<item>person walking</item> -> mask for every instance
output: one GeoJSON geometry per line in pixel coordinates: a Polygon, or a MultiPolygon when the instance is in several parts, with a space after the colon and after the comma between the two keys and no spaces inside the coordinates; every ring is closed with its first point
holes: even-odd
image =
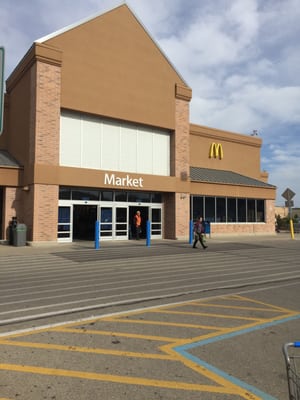
{"type": "Polygon", "coordinates": [[[136,240],[138,240],[140,239],[141,229],[141,224],[142,220],[141,219],[141,215],[140,211],[136,211],[136,214],[134,216],[134,222],[135,230],[136,240]]]}
{"type": "Polygon", "coordinates": [[[200,243],[203,249],[206,249],[207,247],[204,243],[203,239],[203,235],[205,231],[204,226],[203,218],[201,217],[197,217],[197,219],[194,225],[194,239],[193,248],[197,248],[197,242],[200,241],[200,243]]]}

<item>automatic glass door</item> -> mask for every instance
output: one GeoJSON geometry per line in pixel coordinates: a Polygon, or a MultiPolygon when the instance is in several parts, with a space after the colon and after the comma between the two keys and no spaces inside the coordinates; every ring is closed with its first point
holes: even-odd
{"type": "Polygon", "coordinates": [[[124,239],[128,238],[128,208],[127,206],[125,207],[115,207],[115,235],[116,239],[124,239]]]}
{"type": "Polygon", "coordinates": [[[105,206],[100,206],[99,221],[100,219],[100,237],[103,238],[108,239],[112,239],[113,235],[113,207],[105,206]]]}
{"type": "Polygon", "coordinates": [[[151,207],[151,237],[159,239],[163,238],[162,237],[162,208],[160,207],[151,207]]]}

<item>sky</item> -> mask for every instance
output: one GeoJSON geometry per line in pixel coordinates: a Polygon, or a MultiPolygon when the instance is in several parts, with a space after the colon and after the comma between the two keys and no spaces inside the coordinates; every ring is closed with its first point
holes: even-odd
{"type": "MultiPolygon", "coordinates": [[[[300,29],[300,0],[126,0],[128,5],[185,81],[193,89],[193,97],[190,106],[190,122],[215,128],[250,135],[255,131],[263,141],[261,152],[261,170],[269,173],[269,183],[277,187],[276,205],[283,206],[285,201],[281,194],[288,188],[296,194],[293,199],[295,207],[300,207],[300,29]]],[[[5,46],[5,79],[9,76],[35,40],[81,20],[109,10],[126,2],[118,0],[0,0],[0,46],[5,46]]]]}

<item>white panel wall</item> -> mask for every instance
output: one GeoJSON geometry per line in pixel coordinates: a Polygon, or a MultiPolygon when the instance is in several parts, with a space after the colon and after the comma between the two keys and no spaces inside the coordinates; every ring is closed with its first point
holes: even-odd
{"type": "Polygon", "coordinates": [[[118,157],[120,152],[120,127],[115,124],[106,122],[101,123],[102,127],[101,153],[100,165],[100,169],[110,170],[114,170],[116,171],[120,170],[119,165],[119,161],[118,157]]]}
{"type": "MultiPolygon", "coordinates": [[[[137,169],[142,171],[146,174],[153,174],[153,168],[154,170],[153,164],[154,154],[153,156],[154,151],[153,146],[153,136],[152,132],[142,128],[139,128],[139,137],[137,151],[137,169]]],[[[169,174],[164,174],[167,175],[169,174]]]]}
{"type": "Polygon", "coordinates": [[[81,165],[81,121],[76,118],[69,117],[71,118],[61,118],[61,123],[60,130],[64,133],[60,135],[60,159],[63,160],[62,165],[78,167],[82,166],[81,165]]]}
{"type": "Polygon", "coordinates": [[[164,161],[166,157],[167,158],[170,159],[170,138],[165,135],[159,134],[161,133],[155,133],[157,134],[153,134],[153,174],[160,175],[169,175],[169,165],[167,166],[164,161]]]}
{"type": "Polygon", "coordinates": [[[137,172],[137,142],[138,134],[137,129],[133,128],[130,126],[122,126],[120,132],[121,132],[120,139],[121,146],[120,147],[121,151],[120,152],[120,171],[137,172]]]}
{"type": "Polygon", "coordinates": [[[81,121],[82,132],[89,132],[85,135],[81,135],[82,139],[82,161],[81,165],[83,168],[87,168],[100,169],[101,165],[100,166],[101,152],[100,154],[101,147],[101,127],[97,121],[93,120],[87,120],[89,119],[81,121]]]}
{"type": "Polygon", "coordinates": [[[138,126],[79,115],[69,112],[62,112],[61,117],[60,142],[60,165],[66,166],[137,173],[140,173],[170,176],[170,134],[166,132],[138,126]]]}

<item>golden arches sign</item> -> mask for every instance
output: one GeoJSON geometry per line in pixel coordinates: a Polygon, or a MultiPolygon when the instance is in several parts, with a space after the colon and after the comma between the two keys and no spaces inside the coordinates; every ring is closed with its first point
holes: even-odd
{"type": "Polygon", "coordinates": [[[217,156],[220,160],[222,159],[224,154],[223,151],[222,144],[218,143],[212,143],[210,147],[209,156],[211,158],[217,158],[217,156]]]}

